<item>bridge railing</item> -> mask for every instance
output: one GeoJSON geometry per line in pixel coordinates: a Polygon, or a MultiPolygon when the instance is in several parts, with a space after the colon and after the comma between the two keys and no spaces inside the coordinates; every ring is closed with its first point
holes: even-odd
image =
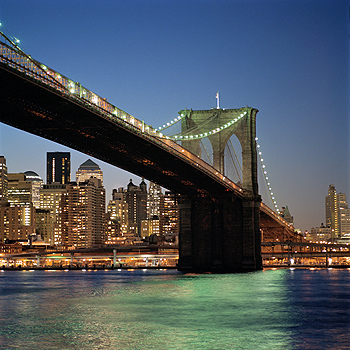
{"type": "Polygon", "coordinates": [[[102,117],[133,131],[166,149],[171,153],[195,166],[228,188],[242,195],[247,192],[200,158],[185,149],[180,145],[165,136],[146,124],[108,102],[107,99],[101,97],[79,84],[41,63],[25,53],[14,43],[1,32],[0,35],[4,37],[12,46],[0,41],[0,62],[4,63],[38,82],[46,85],[64,94],[68,98],[79,102],[83,105],[94,109],[102,117]]]}

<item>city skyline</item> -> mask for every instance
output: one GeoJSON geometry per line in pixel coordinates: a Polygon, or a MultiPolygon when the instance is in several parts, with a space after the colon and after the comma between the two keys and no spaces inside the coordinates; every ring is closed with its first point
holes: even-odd
{"type": "MultiPolygon", "coordinates": [[[[220,90],[220,108],[238,108],[248,105],[258,109],[257,122],[257,134],[278,206],[287,206],[294,218],[295,226],[303,231],[324,222],[324,201],[329,184],[335,184],[338,192],[349,194],[349,126],[348,116],[349,44],[349,29],[348,6],[346,1],[295,2],[221,1],[167,2],[157,1],[105,2],[101,5],[96,2],[28,3],[22,0],[0,5],[0,21],[5,29],[22,40],[20,46],[35,58],[85,86],[137,118],[155,127],[174,119],[178,111],[185,108],[204,109],[216,107],[215,93],[220,90]],[[78,8],[82,10],[76,19],[78,8]]],[[[46,152],[71,152],[71,176],[90,157],[103,170],[107,201],[111,198],[112,188],[126,187],[131,177],[136,185],[142,178],[111,166],[101,161],[54,143],[0,124],[0,154],[5,156],[9,173],[35,171],[45,180],[46,152]]],[[[260,183],[260,192],[264,191],[264,183],[260,183]]]]}

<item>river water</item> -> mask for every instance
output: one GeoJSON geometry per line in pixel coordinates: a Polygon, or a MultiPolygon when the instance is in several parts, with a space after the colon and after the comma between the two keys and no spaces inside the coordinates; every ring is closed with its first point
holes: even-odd
{"type": "Polygon", "coordinates": [[[243,274],[224,274],[184,275],[175,270],[43,271],[0,271],[0,349],[34,349],[38,350],[61,349],[130,349],[134,350],[161,349],[270,349],[350,349],[350,269],[276,269],[243,274]]]}

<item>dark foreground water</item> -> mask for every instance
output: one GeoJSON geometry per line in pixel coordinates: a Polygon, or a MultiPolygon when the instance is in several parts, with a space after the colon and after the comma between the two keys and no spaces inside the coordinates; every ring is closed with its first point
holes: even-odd
{"type": "Polygon", "coordinates": [[[0,349],[34,349],[38,350],[59,349],[134,349],[270,349],[350,349],[350,270],[344,269],[286,270],[268,270],[244,274],[210,275],[183,275],[173,270],[157,271],[51,271],[6,271],[0,272],[0,349]]]}

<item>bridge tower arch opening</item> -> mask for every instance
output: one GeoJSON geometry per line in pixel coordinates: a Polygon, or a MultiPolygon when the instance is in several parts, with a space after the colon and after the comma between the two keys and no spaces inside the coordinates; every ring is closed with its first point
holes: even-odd
{"type": "Polygon", "coordinates": [[[224,152],[224,168],[225,172],[224,175],[230,179],[235,183],[241,187],[243,182],[242,177],[242,150],[241,145],[237,137],[233,134],[229,139],[226,145],[224,152]]]}

